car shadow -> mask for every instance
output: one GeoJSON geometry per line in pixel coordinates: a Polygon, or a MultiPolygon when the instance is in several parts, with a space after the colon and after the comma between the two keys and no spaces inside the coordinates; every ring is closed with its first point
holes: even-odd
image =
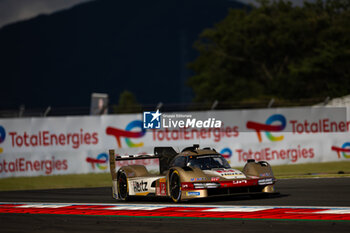
{"type": "MultiPolygon", "coordinates": [[[[252,194],[248,195],[246,194],[242,195],[220,196],[211,197],[188,200],[180,202],[182,204],[200,204],[211,203],[220,204],[220,202],[232,202],[233,205],[235,201],[236,202],[246,200],[270,199],[274,199],[287,197],[291,195],[288,194],[275,193],[271,194],[252,194]]],[[[173,202],[170,198],[166,197],[147,197],[143,196],[141,197],[132,197],[129,201],[128,199],[128,203],[141,204],[147,203],[148,204],[178,204],[173,202]]],[[[123,201],[118,201],[118,202],[122,203],[126,203],[123,201]]]]}
{"type": "Polygon", "coordinates": [[[281,198],[289,196],[289,194],[285,194],[276,193],[272,194],[263,194],[243,195],[239,195],[225,196],[221,196],[211,197],[200,199],[193,199],[188,201],[188,203],[213,203],[220,204],[220,202],[232,202],[233,205],[234,203],[235,202],[249,200],[269,199],[281,198]]]}

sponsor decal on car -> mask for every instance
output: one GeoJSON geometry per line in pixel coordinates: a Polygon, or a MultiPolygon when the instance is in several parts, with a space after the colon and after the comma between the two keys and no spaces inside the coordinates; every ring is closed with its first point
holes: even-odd
{"type": "Polygon", "coordinates": [[[147,184],[149,183],[146,181],[140,180],[142,181],[133,181],[134,192],[136,193],[139,192],[144,192],[148,191],[147,184]]]}
{"type": "Polygon", "coordinates": [[[235,180],[231,182],[234,184],[238,184],[247,183],[247,180],[235,180]]]}
{"type": "Polygon", "coordinates": [[[200,196],[200,192],[187,192],[186,195],[189,196],[200,196]]]}
{"type": "Polygon", "coordinates": [[[204,173],[211,176],[218,177],[222,177],[226,179],[241,179],[239,178],[245,179],[246,177],[241,171],[232,168],[230,169],[211,170],[203,170],[204,173]]]}
{"type": "Polygon", "coordinates": [[[228,176],[236,176],[243,175],[242,173],[236,170],[230,169],[226,170],[220,170],[216,171],[221,174],[220,175],[225,177],[228,176]]]}
{"type": "Polygon", "coordinates": [[[271,175],[271,174],[267,172],[268,173],[263,173],[259,175],[262,177],[272,176],[271,175]]]}
{"type": "Polygon", "coordinates": [[[192,178],[189,180],[194,181],[204,181],[207,179],[204,177],[200,177],[198,178],[192,178]]]}
{"type": "Polygon", "coordinates": [[[159,196],[165,196],[167,195],[166,190],[166,180],[165,178],[161,178],[160,180],[159,178],[159,185],[160,186],[156,187],[156,195],[159,196]]]}

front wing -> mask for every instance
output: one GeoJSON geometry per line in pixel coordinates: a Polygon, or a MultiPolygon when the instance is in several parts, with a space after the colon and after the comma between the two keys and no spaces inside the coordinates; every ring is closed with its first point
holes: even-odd
{"type": "Polygon", "coordinates": [[[273,178],[265,178],[261,179],[243,179],[226,181],[208,182],[203,182],[199,183],[193,182],[181,182],[181,199],[184,200],[188,199],[197,198],[216,196],[230,195],[241,194],[269,193],[273,193],[274,191],[273,184],[277,181],[273,178]]]}

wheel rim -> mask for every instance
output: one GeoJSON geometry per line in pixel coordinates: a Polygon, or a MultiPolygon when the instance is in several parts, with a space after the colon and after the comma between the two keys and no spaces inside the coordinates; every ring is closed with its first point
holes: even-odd
{"type": "Polygon", "coordinates": [[[171,198],[176,202],[178,202],[180,198],[181,194],[180,187],[180,179],[177,173],[173,172],[171,176],[170,189],[171,198]]]}
{"type": "Polygon", "coordinates": [[[126,175],[123,173],[121,173],[119,177],[118,182],[119,195],[121,199],[126,199],[128,194],[127,193],[127,182],[126,175]]]}

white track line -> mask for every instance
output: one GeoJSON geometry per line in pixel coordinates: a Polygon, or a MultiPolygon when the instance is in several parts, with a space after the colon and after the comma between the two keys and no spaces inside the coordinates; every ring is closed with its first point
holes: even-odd
{"type": "Polygon", "coordinates": [[[105,210],[155,210],[165,208],[163,207],[147,207],[139,206],[141,207],[135,206],[130,206],[132,207],[124,206],[115,206],[117,207],[112,207],[102,208],[105,210]]]}
{"type": "Polygon", "coordinates": [[[56,208],[67,206],[81,205],[85,205],[92,206],[92,205],[99,206],[109,206],[106,208],[136,208],[140,209],[145,208],[157,208],[186,207],[195,208],[193,207],[202,208],[215,208],[226,209],[242,208],[247,210],[247,208],[256,209],[273,209],[280,208],[301,209],[299,208],[306,209],[313,209],[323,211],[321,212],[328,211],[336,211],[340,212],[349,213],[346,211],[350,211],[350,207],[340,207],[318,206],[264,206],[266,205],[258,206],[253,206],[247,205],[243,206],[239,205],[189,205],[183,204],[185,205],[175,204],[138,204],[116,203],[49,203],[27,202],[0,202],[0,205],[5,204],[28,205],[26,206],[32,205],[32,207],[45,208],[56,208]]]}
{"type": "Polygon", "coordinates": [[[272,209],[274,208],[264,207],[266,208],[252,207],[242,207],[236,206],[238,207],[232,207],[224,208],[222,207],[210,209],[204,210],[202,211],[209,212],[253,212],[265,210],[272,209]]]}
{"type": "Polygon", "coordinates": [[[72,205],[62,204],[26,204],[24,205],[19,206],[22,208],[60,208],[70,206],[72,205]]]}

